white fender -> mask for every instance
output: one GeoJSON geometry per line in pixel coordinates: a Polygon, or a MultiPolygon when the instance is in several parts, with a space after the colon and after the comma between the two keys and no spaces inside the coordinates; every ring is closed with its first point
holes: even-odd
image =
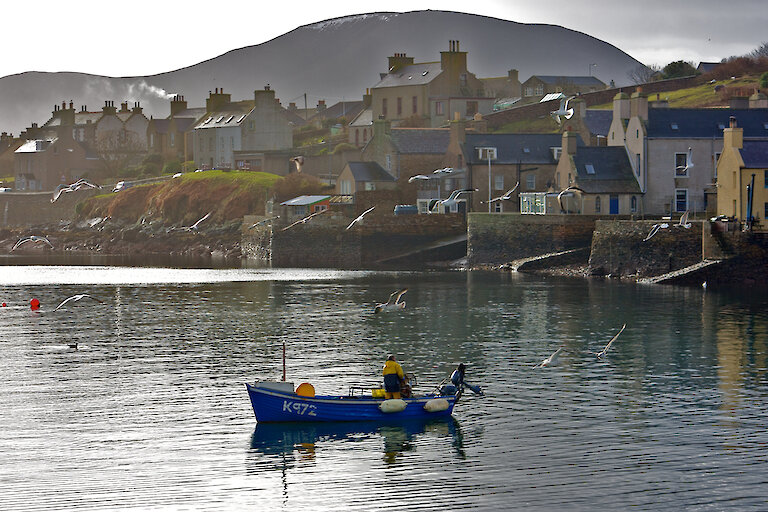
{"type": "Polygon", "coordinates": [[[447,399],[441,398],[437,398],[429,400],[425,403],[423,408],[428,412],[438,412],[446,410],[449,408],[449,403],[447,399]]]}
{"type": "Polygon", "coordinates": [[[405,409],[407,404],[404,400],[400,399],[389,399],[383,401],[379,406],[380,410],[385,413],[391,413],[400,412],[405,409]]]}

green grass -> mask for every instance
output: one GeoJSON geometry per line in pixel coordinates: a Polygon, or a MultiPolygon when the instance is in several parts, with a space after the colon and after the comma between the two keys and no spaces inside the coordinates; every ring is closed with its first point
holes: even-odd
{"type": "Polygon", "coordinates": [[[247,186],[251,186],[269,188],[282,177],[274,174],[264,172],[208,170],[199,172],[185,173],[179,178],[172,179],[184,182],[191,182],[207,180],[211,180],[218,184],[225,184],[229,183],[247,186]]]}

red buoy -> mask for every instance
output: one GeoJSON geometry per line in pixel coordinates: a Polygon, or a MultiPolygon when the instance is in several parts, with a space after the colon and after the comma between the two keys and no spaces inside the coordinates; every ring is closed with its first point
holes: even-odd
{"type": "Polygon", "coordinates": [[[2,307],[7,307],[7,305],[4,301],[2,304],[2,307]]]}
{"type": "Polygon", "coordinates": [[[40,301],[38,299],[34,298],[30,300],[30,307],[32,310],[36,310],[39,309],[40,305],[40,301]]]}

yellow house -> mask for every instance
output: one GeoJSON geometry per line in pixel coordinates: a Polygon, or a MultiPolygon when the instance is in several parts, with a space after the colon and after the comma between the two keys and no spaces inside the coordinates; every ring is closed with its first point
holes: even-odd
{"type": "Polygon", "coordinates": [[[750,141],[744,142],[743,128],[737,127],[737,119],[731,115],[729,127],[724,129],[723,151],[717,164],[717,214],[729,217],[734,217],[742,221],[748,220],[748,185],[753,189],[752,209],[751,214],[754,220],[754,230],[768,231],[768,224],[765,220],[768,216],[768,140],[750,141]]]}

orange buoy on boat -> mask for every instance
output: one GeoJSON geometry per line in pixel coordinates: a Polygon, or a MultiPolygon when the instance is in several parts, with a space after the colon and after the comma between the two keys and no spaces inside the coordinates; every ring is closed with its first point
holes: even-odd
{"type": "Polygon", "coordinates": [[[306,382],[299,385],[296,390],[295,393],[300,396],[311,397],[315,397],[315,391],[314,386],[306,382]]]}

